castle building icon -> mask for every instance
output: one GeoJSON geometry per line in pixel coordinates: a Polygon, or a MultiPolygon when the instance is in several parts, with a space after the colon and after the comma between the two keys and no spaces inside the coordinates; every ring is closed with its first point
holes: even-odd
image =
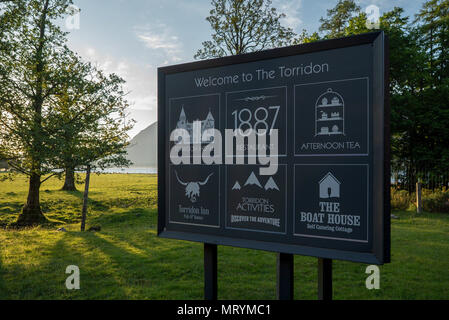
{"type": "Polygon", "coordinates": [[[319,190],[320,198],[339,198],[340,196],[340,183],[335,177],[332,173],[328,172],[319,182],[319,190]]]}
{"type": "MultiPolygon", "coordinates": [[[[183,106],[182,106],[178,122],[176,128],[179,129],[183,129],[187,131],[189,134],[192,141],[193,138],[193,122],[188,122],[187,119],[185,111],[183,106]]],[[[200,121],[201,125],[201,135],[203,135],[204,131],[208,129],[214,129],[215,127],[215,120],[209,108],[209,111],[207,115],[205,120],[197,120],[195,121],[200,121]]],[[[211,136],[210,141],[202,141],[202,143],[207,143],[213,140],[213,136],[212,138],[211,136]]]]}

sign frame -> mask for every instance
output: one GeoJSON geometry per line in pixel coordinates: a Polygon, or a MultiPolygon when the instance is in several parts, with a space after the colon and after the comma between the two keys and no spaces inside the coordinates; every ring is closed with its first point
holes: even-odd
{"type": "Polygon", "coordinates": [[[200,242],[208,244],[223,245],[291,254],[305,255],[325,259],[333,259],[382,265],[390,262],[390,119],[389,88],[389,61],[388,40],[383,31],[378,31],[349,37],[322,41],[268,50],[252,53],[168,66],[158,68],[158,200],[158,228],[157,233],[158,237],[200,242]],[[373,136],[372,141],[373,160],[372,177],[372,206],[373,224],[371,228],[373,232],[371,252],[361,252],[283,243],[257,240],[252,240],[215,235],[167,230],[166,225],[166,217],[168,213],[166,206],[167,196],[166,190],[167,162],[166,157],[167,153],[166,144],[169,138],[167,131],[166,102],[165,80],[167,75],[172,74],[226,66],[283,57],[291,56],[362,45],[370,44],[373,48],[372,108],[373,112],[372,127],[373,136]]]}

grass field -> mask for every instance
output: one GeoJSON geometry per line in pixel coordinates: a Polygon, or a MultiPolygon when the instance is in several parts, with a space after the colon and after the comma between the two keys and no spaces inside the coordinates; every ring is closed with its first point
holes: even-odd
{"type": "MultiPolygon", "coordinates": [[[[13,231],[0,228],[0,299],[203,299],[203,272],[202,245],[190,242],[161,239],[156,236],[157,214],[157,177],[153,175],[110,175],[92,175],[91,184],[90,203],[87,226],[101,225],[101,232],[79,232],[82,192],[59,192],[63,182],[52,178],[41,187],[41,199],[44,212],[54,223],[52,227],[13,231]],[[68,265],[78,265],[81,273],[81,289],[69,291],[65,286],[65,270],[68,265]],[[69,232],[56,232],[57,227],[65,227],[69,232]]],[[[334,299],[449,299],[449,215],[424,213],[418,216],[411,212],[394,212],[400,218],[392,221],[392,263],[380,267],[381,279],[379,290],[366,290],[365,285],[365,265],[356,263],[334,261],[334,299]]],[[[276,279],[276,254],[267,252],[227,247],[218,247],[218,299],[274,299],[276,279]]],[[[0,224],[6,224],[15,220],[26,197],[27,187],[25,177],[19,177],[14,181],[0,182],[0,224]]],[[[317,258],[295,256],[295,299],[317,299],[317,258]]]]}

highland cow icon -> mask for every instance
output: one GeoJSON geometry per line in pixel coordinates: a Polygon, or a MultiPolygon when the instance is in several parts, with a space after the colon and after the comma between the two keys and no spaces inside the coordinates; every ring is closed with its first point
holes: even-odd
{"type": "Polygon", "coordinates": [[[213,173],[209,174],[206,179],[202,182],[183,182],[179,177],[177,172],[175,171],[176,176],[178,181],[181,185],[185,186],[185,194],[189,199],[192,203],[195,203],[200,196],[200,186],[204,186],[208,182],[209,178],[213,175],[213,173]]]}

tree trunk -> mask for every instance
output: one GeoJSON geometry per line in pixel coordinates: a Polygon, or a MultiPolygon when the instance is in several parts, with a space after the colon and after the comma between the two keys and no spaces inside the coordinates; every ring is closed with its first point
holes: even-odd
{"type": "Polygon", "coordinates": [[[86,171],[85,188],[83,198],[82,216],[81,227],[81,231],[83,231],[85,230],[85,226],[87,211],[88,199],[89,185],[91,168],[89,164],[86,171]]]}
{"type": "Polygon", "coordinates": [[[23,208],[21,213],[18,218],[16,222],[16,226],[29,226],[38,225],[47,222],[46,218],[43,214],[40,207],[39,193],[41,181],[39,175],[33,173],[30,178],[29,183],[29,189],[27,201],[23,208]]]}
{"type": "Polygon", "coordinates": [[[33,98],[33,103],[32,107],[34,112],[32,125],[33,133],[31,141],[33,151],[32,162],[32,173],[29,182],[29,191],[27,201],[22,210],[15,224],[18,226],[29,226],[42,224],[47,221],[40,208],[39,193],[41,182],[41,176],[39,173],[41,168],[39,158],[35,158],[34,154],[38,154],[42,144],[40,135],[42,132],[42,107],[44,99],[43,92],[44,84],[44,75],[45,63],[43,58],[43,54],[46,40],[45,35],[45,29],[47,18],[49,4],[49,0],[45,0],[44,6],[39,23],[39,44],[35,51],[36,69],[33,74],[36,78],[34,87],[36,92],[33,98]]]}
{"type": "Polygon", "coordinates": [[[74,168],[69,167],[65,169],[65,180],[64,184],[62,188],[63,191],[77,191],[75,183],[75,172],[74,168]]]}

